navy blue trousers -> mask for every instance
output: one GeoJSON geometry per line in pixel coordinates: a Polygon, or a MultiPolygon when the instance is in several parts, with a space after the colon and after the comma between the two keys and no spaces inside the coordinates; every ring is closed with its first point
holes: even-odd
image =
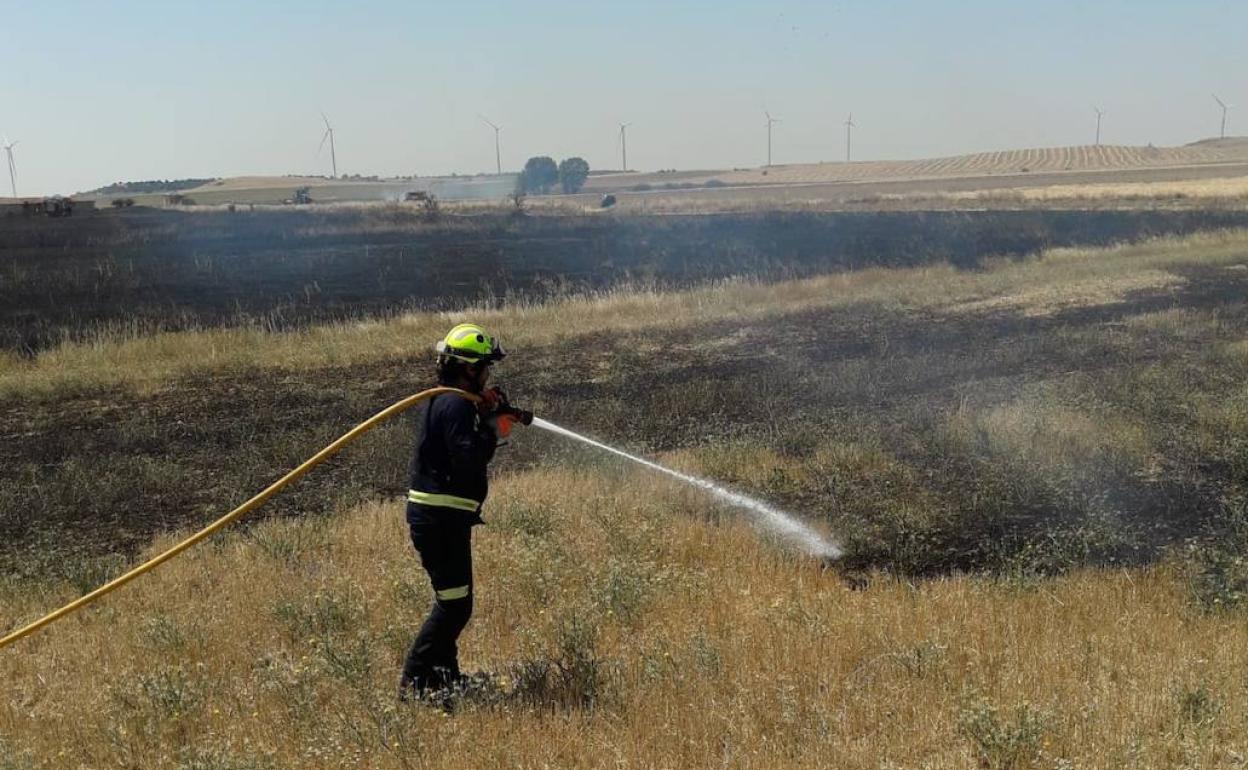
{"type": "Polygon", "coordinates": [[[435,595],[433,604],[407,655],[404,666],[404,675],[413,680],[419,689],[438,689],[453,683],[460,675],[457,640],[471,618],[473,607],[473,587],[471,553],[471,527],[479,519],[472,512],[408,503],[407,516],[412,542],[430,579],[435,595]]]}

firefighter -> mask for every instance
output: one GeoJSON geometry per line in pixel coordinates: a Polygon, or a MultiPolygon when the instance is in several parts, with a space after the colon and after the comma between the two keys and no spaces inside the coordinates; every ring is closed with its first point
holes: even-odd
{"type": "Polygon", "coordinates": [[[406,513],[412,540],[434,589],[434,603],[406,658],[399,684],[399,699],[440,697],[454,693],[468,682],[459,669],[457,641],[472,615],[474,591],[471,558],[471,527],[483,523],[479,512],[488,492],[487,467],[494,455],[500,436],[511,431],[506,400],[497,389],[487,389],[492,366],[506,356],[499,341],[476,324],[459,324],[436,344],[438,385],[457,388],[482,398],[477,403],[456,394],[442,394],[423,403],[416,412],[417,440],[410,467],[410,484],[406,513]]]}

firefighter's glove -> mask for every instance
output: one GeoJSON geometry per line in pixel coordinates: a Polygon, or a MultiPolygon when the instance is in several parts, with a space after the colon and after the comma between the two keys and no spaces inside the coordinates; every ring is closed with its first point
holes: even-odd
{"type": "Polygon", "coordinates": [[[490,434],[494,437],[496,442],[500,444],[510,436],[511,430],[517,419],[513,415],[496,413],[481,419],[482,429],[490,434]]]}
{"type": "Polygon", "coordinates": [[[509,437],[514,425],[525,421],[521,414],[527,414],[512,407],[505,393],[501,388],[493,387],[483,392],[481,400],[478,404],[483,424],[495,435],[498,440],[504,440],[509,437]]]}
{"type": "Polygon", "coordinates": [[[495,432],[499,439],[506,439],[510,436],[513,426],[518,422],[518,418],[512,413],[500,413],[493,418],[495,432]]]}
{"type": "Polygon", "coordinates": [[[481,414],[486,416],[495,415],[504,410],[510,405],[504,391],[497,387],[493,387],[484,391],[481,395],[481,399],[478,403],[478,409],[481,414]]]}

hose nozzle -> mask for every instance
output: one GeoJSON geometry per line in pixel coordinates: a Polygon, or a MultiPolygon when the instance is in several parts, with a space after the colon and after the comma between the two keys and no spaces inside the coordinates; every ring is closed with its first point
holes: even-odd
{"type": "Polygon", "coordinates": [[[492,415],[495,420],[499,437],[506,438],[510,435],[512,425],[518,423],[527,426],[532,424],[534,417],[533,412],[512,406],[508,400],[505,393],[498,387],[487,389],[482,395],[482,402],[486,410],[485,414],[492,415]]]}
{"type": "Polygon", "coordinates": [[[502,405],[498,410],[499,415],[513,418],[516,421],[526,426],[532,425],[534,417],[533,412],[508,405],[502,405]]]}

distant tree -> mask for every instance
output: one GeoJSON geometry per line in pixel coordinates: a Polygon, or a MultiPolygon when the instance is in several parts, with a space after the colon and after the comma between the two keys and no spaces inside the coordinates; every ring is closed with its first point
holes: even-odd
{"type": "Polygon", "coordinates": [[[584,185],[590,170],[589,164],[583,158],[575,157],[563,160],[558,167],[559,182],[564,193],[569,194],[578,192],[584,185]]]}
{"type": "Polygon", "coordinates": [[[132,182],[118,182],[92,191],[97,194],[109,195],[166,192],[173,192],[192,188],[219,181],[214,178],[192,178],[176,180],[152,180],[132,182]]]}
{"type": "Polygon", "coordinates": [[[529,158],[525,165],[522,177],[525,192],[548,192],[553,185],[560,180],[558,167],[553,159],[547,156],[538,156],[529,158]]]}

